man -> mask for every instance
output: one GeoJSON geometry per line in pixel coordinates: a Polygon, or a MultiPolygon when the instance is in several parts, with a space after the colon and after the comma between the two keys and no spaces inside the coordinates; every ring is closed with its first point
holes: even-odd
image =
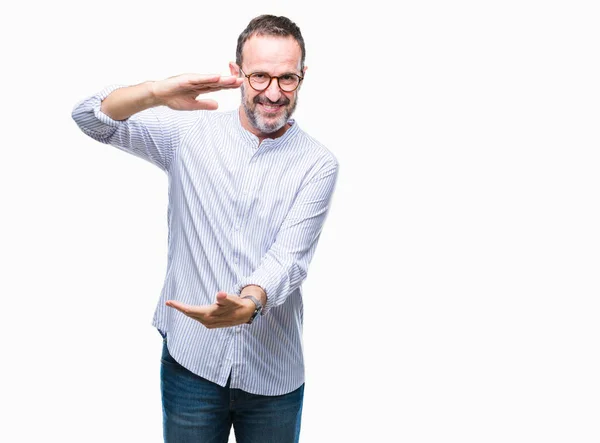
{"type": "Polygon", "coordinates": [[[304,381],[302,338],[303,311],[301,286],[316,247],[335,187],[338,168],[337,160],[328,150],[304,132],[292,118],[306,70],[304,42],[299,28],[287,18],[265,15],[254,18],[238,38],[236,61],[229,64],[231,76],[187,74],[128,87],[112,86],[76,105],[72,116],[85,134],[148,160],[165,171],[169,177],[168,238],[168,260],[165,280],[153,322],[164,338],[161,368],[164,437],[167,442],[227,442],[232,424],[238,442],[282,443],[299,441],[304,381]],[[215,112],[217,102],[200,98],[203,93],[241,87],[242,103],[237,111],[215,112]]]}

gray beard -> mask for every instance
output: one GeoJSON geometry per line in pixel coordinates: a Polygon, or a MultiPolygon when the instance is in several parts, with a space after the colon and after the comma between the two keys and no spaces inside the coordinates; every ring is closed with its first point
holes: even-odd
{"type": "Polygon", "coordinates": [[[279,119],[272,122],[266,122],[260,114],[257,107],[258,99],[259,95],[254,98],[254,110],[245,98],[245,90],[243,85],[241,89],[243,107],[246,115],[251,125],[262,133],[266,134],[270,134],[275,132],[282,128],[288,121],[295,110],[297,103],[297,97],[291,108],[285,108],[283,114],[279,119]]]}

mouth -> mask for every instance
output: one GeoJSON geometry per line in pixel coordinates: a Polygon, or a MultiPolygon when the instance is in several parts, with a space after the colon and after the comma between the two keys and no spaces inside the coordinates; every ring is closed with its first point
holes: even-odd
{"type": "Polygon", "coordinates": [[[267,113],[276,113],[283,108],[283,105],[275,104],[268,104],[259,102],[258,105],[267,113]]]}

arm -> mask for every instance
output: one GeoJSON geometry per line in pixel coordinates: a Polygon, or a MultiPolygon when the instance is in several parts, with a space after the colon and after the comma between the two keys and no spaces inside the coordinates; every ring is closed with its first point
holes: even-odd
{"type": "Polygon", "coordinates": [[[242,294],[263,295],[267,298],[262,313],[265,314],[272,308],[283,304],[289,295],[302,284],[306,277],[309,264],[313,256],[329,209],[337,178],[338,166],[336,162],[326,167],[300,190],[294,204],[286,217],[272,246],[262,259],[258,268],[250,275],[240,281],[238,285],[238,291],[242,294]]]}
{"type": "Polygon", "coordinates": [[[207,306],[192,306],[172,300],[166,301],[167,305],[200,322],[207,328],[231,327],[248,322],[255,308],[254,302],[241,298],[245,295],[254,295],[263,305],[263,316],[270,308],[283,304],[290,293],[300,286],[306,277],[308,266],[313,255],[329,208],[337,177],[338,167],[337,163],[331,163],[301,189],[292,208],[283,223],[274,243],[263,258],[260,265],[253,273],[238,284],[238,292],[240,296],[219,291],[214,304],[207,306]]]}
{"type": "Polygon", "coordinates": [[[166,106],[175,110],[214,110],[218,108],[217,102],[210,99],[201,100],[197,98],[200,94],[219,90],[239,87],[243,79],[231,76],[185,74],[154,82],[145,82],[141,84],[120,89],[113,92],[102,102],[101,111],[114,120],[124,120],[137,113],[156,106],[166,106]]]}
{"type": "Polygon", "coordinates": [[[203,93],[239,87],[242,79],[230,76],[185,74],[160,81],[142,83],[138,85],[126,87],[113,86],[77,104],[71,115],[83,132],[101,142],[110,144],[147,160],[166,170],[182,132],[188,126],[185,122],[182,128],[182,120],[186,120],[189,125],[193,116],[189,114],[184,118],[174,119],[172,110],[216,110],[218,106],[214,100],[198,100],[198,96],[203,93]]]}

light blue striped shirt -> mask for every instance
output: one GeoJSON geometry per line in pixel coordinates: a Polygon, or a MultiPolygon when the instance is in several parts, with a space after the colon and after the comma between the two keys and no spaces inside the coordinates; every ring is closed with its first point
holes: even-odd
{"type": "Polygon", "coordinates": [[[227,112],[203,111],[174,111],[166,107],[152,108],[134,115],[125,121],[114,121],[100,111],[101,101],[118,86],[112,86],[74,106],[72,116],[83,132],[98,141],[112,145],[149,161],[164,170],[168,176],[168,256],[165,280],[152,323],[168,340],[169,351],[176,360],[190,371],[223,386],[231,376],[231,387],[262,395],[279,395],[293,391],[305,381],[302,338],[303,310],[301,284],[305,278],[326,218],[336,183],[338,164],[333,154],[303,131],[293,119],[290,127],[280,138],[260,140],[242,127],[238,110],[227,112]],[[252,323],[228,328],[207,329],[200,323],[165,305],[165,301],[170,299],[193,305],[212,305],[219,290],[237,293],[248,284],[256,284],[265,289],[268,299],[263,314],[252,323]]]}

